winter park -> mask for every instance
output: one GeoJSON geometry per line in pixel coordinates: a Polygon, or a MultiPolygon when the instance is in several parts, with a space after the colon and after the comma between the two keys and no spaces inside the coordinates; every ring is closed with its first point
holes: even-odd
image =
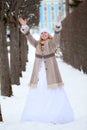
{"type": "Polygon", "coordinates": [[[7,0],[5,1],[1,0],[0,3],[0,53],[0,130],[15,130],[19,129],[24,130],[60,130],[87,130],[87,73],[87,35],[87,1],[85,0],[22,0],[18,1],[14,0],[7,0]]]}

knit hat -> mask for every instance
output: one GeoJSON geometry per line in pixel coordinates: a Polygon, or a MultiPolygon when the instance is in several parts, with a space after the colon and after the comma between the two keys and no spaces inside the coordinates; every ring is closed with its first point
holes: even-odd
{"type": "Polygon", "coordinates": [[[40,30],[40,35],[42,32],[46,32],[49,33],[49,30],[46,28],[44,28],[40,30]]]}

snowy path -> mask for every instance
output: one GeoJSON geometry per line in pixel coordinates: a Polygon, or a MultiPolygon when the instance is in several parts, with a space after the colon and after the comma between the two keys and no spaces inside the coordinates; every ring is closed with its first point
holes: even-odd
{"type": "Polygon", "coordinates": [[[60,125],[61,124],[54,125],[49,123],[49,124],[38,123],[32,122],[21,123],[20,121],[21,115],[24,105],[25,100],[27,95],[28,87],[28,82],[32,71],[34,59],[34,49],[31,45],[30,47],[29,54],[29,61],[26,66],[26,72],[22,72],[23,76],[20,80],[21,84],[19,86],[15,85],[12,86],[13,90],[13,96],[9,98],[10,97],[0,97],[1,106],[2,110],[2,114],[4,122],[1,122],[0,125],[0,130],[16,130],[20,129],[21,130],[54,130],[87,130],[87,100],[86,102],[87,96],[87,75],[73,68],[62,61],[63,60],[58,59],[58,63],[59,67],[63,80],[65,84],[65,90],[67,94],[73,109],[75,115],[75,119],[74,122],[69,123],[60,125]]]}

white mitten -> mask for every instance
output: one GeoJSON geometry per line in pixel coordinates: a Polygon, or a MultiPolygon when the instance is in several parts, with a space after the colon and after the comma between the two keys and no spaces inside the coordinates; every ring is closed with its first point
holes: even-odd
{"type": "Polygon", "coordinates": [[[56,26],[59,27],[61,26],[61,22],[56,22],[56,26]]]}
{"type": "Polygon", "coordinates": [[[21,32],[26,35],[29,31],[30,30],[28,25],[22,25],[21,28],[21,32]]]}
{"type": "Polygon", "coordinates": [[[61,22],[56,22],[54,29],[55,32],[58,33],[62,30],[62,26],[61,22]]]}

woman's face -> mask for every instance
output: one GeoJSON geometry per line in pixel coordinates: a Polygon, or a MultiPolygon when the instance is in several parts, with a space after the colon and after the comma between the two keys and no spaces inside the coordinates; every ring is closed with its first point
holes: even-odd
{"type": "Polygon", "coordinates": [[[46,40],[47,40],[49,35],[48,34],[47,32],[42,32],[40,36],[41,36],[41,39],[46,40]]]}

